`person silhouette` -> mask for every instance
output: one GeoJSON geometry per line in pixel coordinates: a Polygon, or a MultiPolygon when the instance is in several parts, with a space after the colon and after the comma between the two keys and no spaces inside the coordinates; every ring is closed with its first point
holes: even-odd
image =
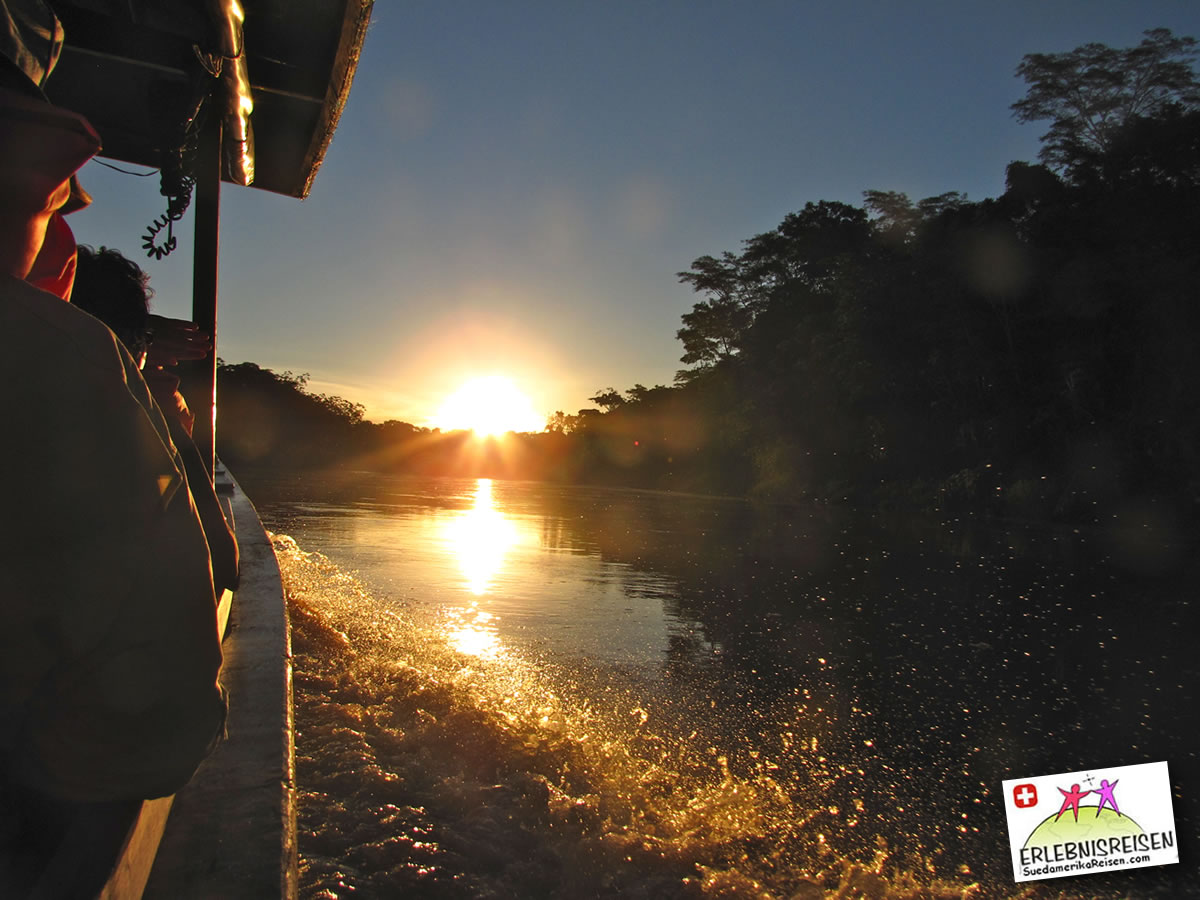
{"type": "Polygon", "coordinates": [[[1119,779],[1111,783],[1106,779],[1102,779],[1101,788],[1091,791],[1100,795],[1101,799],[1097,808],[1096,816],[1099,817],[1100,811],[1107,802],[1118,815],[1122,815],[1115,801],[1114,792],[1115,787],[1119,783],[1119,779]]]}
{"type": "Polygon", "coordinates": [[[1070,807],[1074,814],[1075,821],[1078,822],[1080,800],[1092,791],[1086,790],[1081,791],[1079,784],[1072,784],[1070,793],[1058,787],[1059,792],[1064,795],[1064,801],[1058,813],[1055,817],[1055,822],[1070,807]]]}
{"type": "MultiPolygon", "coordinates": [[[[69,303],[77,267],[76,243],[64,215],[86,203],[74,173],[100,149],[100,135],[82,116],[49,102],[41,88],[63,46],[63,26],[43,0],[0,0],[0,129],[0,333],[6,340],[0,359],[0,420],[4,426],[0,463],[6,473],[4,516],[0,516],[0,605],[5,617],[0,642],[0,896],[29,896],[66,836],[104,812],[172,794],[185,784],[224,734],[227,704],[218,676],[222,659],[211,558],[180,455],[170,437],[168,424],[129,354],[106,326],[69,303]]],[[[73,896],[96,896],[98,890],[67,890],[73,896]]]]}
{"type": "Polygon", "coordinates": [[[192,417],[177,389],[179,378],[168,368],[180,360],[204,358],[211,352],[211,341],[193,323],[150,315],[149,299],[153,294],[147,273],[117,250],[80,245],[77,250],[77,265],[71,304],[104,322],[126,347],[164,414],[169,433],[181,457],[193,499],[209,546],[215,591],[218,596],[227,588],[233,591],[238,585],[239,553],[236,537],[224,516],[201,457],[191,437],[192,417]]]}

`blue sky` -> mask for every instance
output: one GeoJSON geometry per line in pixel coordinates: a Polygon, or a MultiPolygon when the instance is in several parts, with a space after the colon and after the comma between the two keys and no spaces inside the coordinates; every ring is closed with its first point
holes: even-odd
{"type": "MultiPolygon", "coordinates": [[[[540,411],[577,410],[596,389],[671,382],[679,365],[678,320],[698,298],[675,277],[700,255],[738,249],[743,239],[776,226],[785,214],[821,198],[859,203],[864,189],[903,191],[915,199],[957,189],[975,200],[1001,193],[1007,163],[1035,159],[1042,127],[1015,123],[1008,106],[1025,92],[1013,71],[1024,53],[1064,51],[1090,40],[1129,47],[1153,26],[1200,37],[1200,3],[1188,2],[811,2],[404,2],[378,0],[349,104],[309,199],[303,202],[246,189],[224,187],[219,356],[312,375],[312,387],[366,404],[369,417],[427,424],[442,399],[470,376],[502,373],[514,379],[540,411]]],[[[139,259],[144,224],[163,211],[156,178],[132,178],[91,163],[82,176],[97,202],[71,220],[80,242],[114,246],[139,259]]],[[[144,261],[156,291],[156,312],[184,317],[190,309],[190,254],[183,249],[163,262],[144,261]]],[[[176,232],[190,249],[190,222],[176,232]]]]}

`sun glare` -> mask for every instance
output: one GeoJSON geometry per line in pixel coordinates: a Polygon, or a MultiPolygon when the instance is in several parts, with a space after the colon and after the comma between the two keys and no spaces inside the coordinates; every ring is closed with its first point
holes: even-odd
{"type": "Polygon", "coordinates": [[[444,430],[473,430],[478,436],[494,436],[510,431],[522,432],[542,430],[545,420],[534,411],[531,401],[507,378],[500,376],[486,376],[473,379],[463,385],[444,401],[438,412],[435,424],[444,430]]]}

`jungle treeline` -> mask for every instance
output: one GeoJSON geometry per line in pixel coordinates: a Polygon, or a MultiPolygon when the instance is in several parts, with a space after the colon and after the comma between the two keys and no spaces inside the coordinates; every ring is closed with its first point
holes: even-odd
{"type": "Polygon", "coordinates": [[[974,202],[956,191],[916,201],[893,191],[867,190],[861,205],[812,201],[733,251],[699,257],[679,276],[699,297],[678,330],[684,366],[673,385],[599,390],[593,408],[552,415],[545,432],[480,443],[463,433],[441,434],[399,422],[368,423],[355,403],[307,393],[302,376],[278,375],[248,363],[220,366],[219,450],[227,460],[298,466],[349,464],[387,470],[577,481],[769,498],[983,509],[1009,515],[1076,521],[1102,518],[1133,504],[1191,519],[1197,495],[1200,364],[1200,91],[1195,75],[1196,42],[1157,28],[1126,50],[1090,43],[1067,53],[1027,55],[1017,70],[1028,91],[1012,108],[1019,121],[1048,121],[1040,161],[1010,163],[1003,195],[974,202]]]}

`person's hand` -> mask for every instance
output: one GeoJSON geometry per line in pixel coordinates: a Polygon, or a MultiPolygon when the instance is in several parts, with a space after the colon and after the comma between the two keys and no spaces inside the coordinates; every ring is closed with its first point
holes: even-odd
{"type": "Polygon", "coordinates": [[[173,373],[159,366],[152,367],[147,366],[142,373],[148,387],[157,404],[166,416],[174,415],[188,436],[192,435],[195,418],[178,389],[180,379],[173,373]]]}
{"type": "Polygon", "coordinates": [[[153,339],[149,346],[145,365],[147,370],[167,366],[173,366],[183,360],[198,360],[207,357],[211,351],[212,346],[211,337],[193,322],[150,315],[150,326],[153,331],[153,339]]]}

